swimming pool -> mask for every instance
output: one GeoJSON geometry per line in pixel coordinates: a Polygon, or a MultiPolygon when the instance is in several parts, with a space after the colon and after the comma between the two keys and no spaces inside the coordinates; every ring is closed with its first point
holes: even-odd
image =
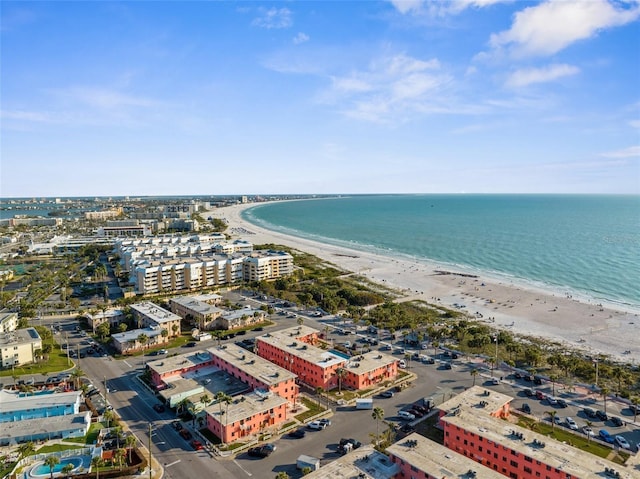
{"type": "MultiPolygon", "coordinates": [[[[53,475],[61,474],[62,470],[67,464],[71,464],[73,467],[72,472],[75,472],[82,467],[89,469],[91,459],[90,456],[70,456],[72,457],[62,458],[58,464],[53,467],[53,475]]],[[[33,467],[29,473],[29,476],[34,478],[45,477],[50,477],[51,472],[50,467],[43,462],[40,462],[33,467]]]]}

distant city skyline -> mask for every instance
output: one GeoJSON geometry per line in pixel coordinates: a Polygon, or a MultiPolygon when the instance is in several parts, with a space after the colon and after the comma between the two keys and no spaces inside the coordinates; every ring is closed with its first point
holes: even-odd
{"type": "Polygon", "coordinates": [[[394,0],[390,1],[292,2],[2,2],[1,31],[0,197],[77,197],[272,194],[458,193],[567,193],[640,194],[640,3],[634,0],[540,1],[466,0],[452,1],[394,0]]]}

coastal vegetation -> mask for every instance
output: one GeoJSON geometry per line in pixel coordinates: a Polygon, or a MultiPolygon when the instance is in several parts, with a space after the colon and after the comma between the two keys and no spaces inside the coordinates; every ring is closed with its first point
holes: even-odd
{"type": "Polygon", "coordinates": [[[557,382],[572,388],[577,383],[591,385],[598,389],[603,388],[622,397],[636,399],[640,394],[640,370],[632,364],[621,364],[604,355],[592,356],[581,351],[568,349],[566,344],[542,338],[523,335],[510,331],[496,329],[489,323],[459,310],[454,310],[424,301],[404,301],[401,292],[382,288],[353,273],[343,270],[312,255],[280,245],[268,244],[255,247],[261,249],[283,250],[292,254],[297,269],[294,275],[271,282],[261,282],[250,285],[261,293],[299,304],[308,309],[319,308],[327,313],[340,314],[361,326],[373,326],[410,344],[429,343],[431,351],[435,353],[444,348],[466,355],[484,358],[487,365],[494,366],[495,361],[548,378],[554,388],[557,382]]]}

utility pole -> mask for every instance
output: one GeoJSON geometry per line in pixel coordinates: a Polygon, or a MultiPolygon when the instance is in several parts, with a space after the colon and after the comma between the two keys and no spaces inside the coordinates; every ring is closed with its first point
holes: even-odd
{"type": "Polygon", "coordinates": [[[492,369],[491,374],[493,378],[494,368],[495,370],[498,366],[498,338],[497,333],[493,338],[495,342],[495,359],[494,366],[492,369]]]}
{"type": "Polygon", "coordinates": [[[151,446],[152,436],[152,424],[153,423],[149,422],[149,439],[148,443],[149,455],[149,466],[148,464],[149,470],[149,479],[152,479],[152,462],[151,464],[152,458],[151,446]]]}

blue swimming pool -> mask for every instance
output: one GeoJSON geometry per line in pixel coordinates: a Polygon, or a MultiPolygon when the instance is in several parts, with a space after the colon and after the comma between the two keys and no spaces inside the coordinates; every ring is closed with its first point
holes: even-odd
{"type": "MultiPolygon", "coordinates": [[[[59,463],[55,465],[52,472],[55,474],[60,473],[67,464],[71,464],[73,467],[73,471],[75,471],[81,467],[87,467],[90,463],[90,456],[73,456],[61,459],[59,463]]],[[[41,477],[49,477],[51,473],[51,470],[49,466],[43,463],[39,463],[31,469],[29,476],[34,478],[41,477]]]]}

